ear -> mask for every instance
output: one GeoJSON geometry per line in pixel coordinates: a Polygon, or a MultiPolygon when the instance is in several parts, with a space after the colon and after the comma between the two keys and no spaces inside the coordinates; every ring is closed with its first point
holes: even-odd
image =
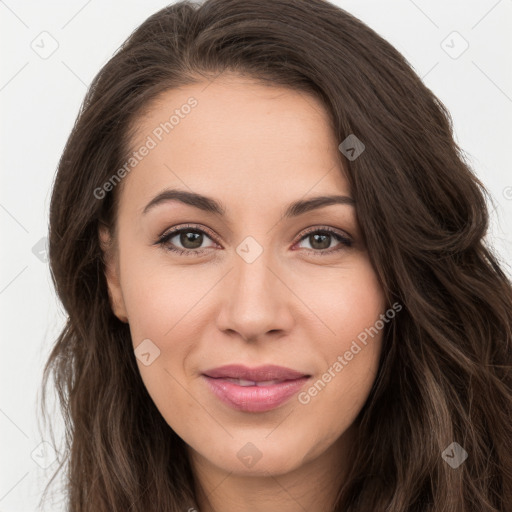
{"type": "Polygon", "coordinates": [[[110,304],[113,312],[118,319],[124,323],[128,323],[128,319],[119,279],[119,272],[115,250],[110,231],[106,225],[100,224],[98,230],[98,234],[101,248],[103,252],[103,260],[105,267],[105,276],[107,281],[110,304]]]}

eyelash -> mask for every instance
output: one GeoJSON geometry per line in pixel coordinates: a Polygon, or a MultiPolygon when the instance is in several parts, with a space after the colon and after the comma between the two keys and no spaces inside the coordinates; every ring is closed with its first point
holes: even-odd
{"type": "MultiPolygon", "coordinates": [[[[206,235],[217,243],[214,236],[207,231],[194,225],[188,225],[174,229],[160,236],[156,245],[161,245],[165,250],[186,256],[200,256],[209,248],[199,249],[181,249],[169,243],[170,239],[184,232],[197,232],[206,235]]],[[[352,240],[342,235],[330,227],[315,227],[306,231],[296,243],[300,242],[312,234],[320,233],[321,234],[329,234],[341,243],[341,247],[322,250],[306,249],[308,252],[312,253],[316,256],[323,256],[338,252],[352,246],[352,240]]]]}

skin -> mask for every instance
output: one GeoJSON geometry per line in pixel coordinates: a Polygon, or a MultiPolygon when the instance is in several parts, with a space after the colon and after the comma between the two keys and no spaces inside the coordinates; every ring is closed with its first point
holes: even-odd
{"type": "MultiPolygon", "coordinates": [[[[387,306],[364,244],[353,205],[334,204],[287,219],[281,218],[286,205],[296,200],[335,194],[350,196],[343,163],[323,105],[310,95],[275,86],[269,87],[236,75],[222,75],[210,83],[204,82],[165,92],[138,122],[132,148],[138,148],[152,131],[193,95],[199,103],[123,180],[114,241],[103,227],[99,232],[107,260],[107,278],[113,311],[119,319],[129,323],[134,349],[147,338],[161,351],[148,367],[136,359],[144,384],[166,422],[186,443],[196,480],[200,511],[297,511],[324,512],[330,509],[350,463],[350,449],[356,433],[355,419],[365,403],[377,373],[382,341],[380,332],[307,404],[300,403],[296,395],[278,408],[264,413],[240,412],[226,405],[211,393],[200,374],[207,369],[233,363],[249,365],[277,364],[310,374],[314,384],[350,347],[357,335],[376,322],[387,306]],[[207,230],[200,248],[205,250],[201,256],[178,255],[157,244],[159,236],[173,227],[192,223],[207,230]],[[213,197],[226,207],[225,218],[176,201],[162,203],[143,214],[144,206],[165,188],[178,188],[213,197]],[[348,248],[332,236],[322,247],[306,229],[329,227],[354,241],[348,248]],[[235,251],[248,235],[254,238],[264,251],[250,264],[235,251]],[[262,457],[250,468],[236,455],[249,442],[262,457]],[[325,247],[341,249],[324,256],[325,247]]],[[[179,248],[199,247],[176,236],[171,241],[179,248]]]]}

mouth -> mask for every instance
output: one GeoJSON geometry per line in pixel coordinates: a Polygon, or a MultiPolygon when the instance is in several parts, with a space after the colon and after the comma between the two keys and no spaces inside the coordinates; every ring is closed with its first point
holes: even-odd
{"type": "Polygon", "coordinates": [[[243,387],[256,386],[264,387],[267,386],[278,384],[282,382],[286,382],[288,381],[279,380],[273,379],[275,380],[259,381],[254,381],[242,379],[229,378],[225,378],[224,381],[233,382],[233,383],[243,387]]]}
{"type": "Polygon", "coordinates": [[[251,368],[241,364],[231,364],[207,370],[202,374],[212,378],[238,379],[253,382],[262,382],[275,380],[279,381],[292,380],[307,376],[311,376],[303,372],[282,366],[272,365],[267,365],[251,368]]]}
{"type": "Polygon", "coordinates": [[[269,365],[251,369],[241,365],[230,365],[206,371],[202,376],[211,392],[225,404],[237,410],[247,412],[265,412],[276,408],[283,404],[299,391],[311,377],[311,375],[279,366],[269,365]]]}

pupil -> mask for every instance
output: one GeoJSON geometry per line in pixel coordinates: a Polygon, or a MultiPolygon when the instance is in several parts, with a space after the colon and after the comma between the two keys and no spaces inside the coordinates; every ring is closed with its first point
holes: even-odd
{"type": "Polygon", "coordinates": [[[199,248],[202,244],[202,234],[200,233],[188,231],[189,232],[182,232],[180,238],[180,242],[185,248],[190,249],[199,248]]]}
{"type": "Polygon", "coordinates": [[[330,235],[322,234],[315,234],[311,236],[313,237],[314,243],[311,243],[311,244],[313,248],[324,249],[329,248],[330,242],[329,237],[330,239],[330,235]],[[318,237],[324,239],[320,242],[320,246],[315,247],[315,243],[317,242],[318,237]]]}

